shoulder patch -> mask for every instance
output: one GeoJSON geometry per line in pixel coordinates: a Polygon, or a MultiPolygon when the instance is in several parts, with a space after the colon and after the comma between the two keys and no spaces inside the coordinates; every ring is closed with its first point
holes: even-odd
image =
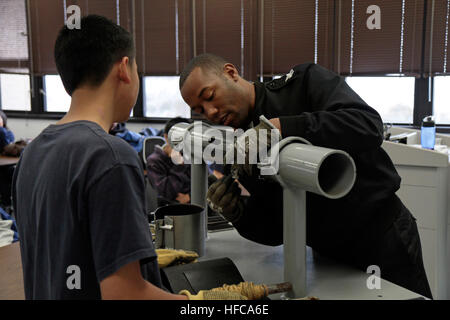
{"type": "Polygon", "coordinates": [[[291,77],[292,79],[293,73],[294,75],[294,71],[292,68],[288,74],[287,74],[285,78],[285,82],[287,82],[291,77]]]}
{"type": "Polygon", "coordinates": [[[294,75],[294,69],[291,69],[289,73],[281,77],[268,82],[267,83],[266,85],[268,89],[275,90],[279,89],[283,87],[288,83],[290,82],[294,75]]]}

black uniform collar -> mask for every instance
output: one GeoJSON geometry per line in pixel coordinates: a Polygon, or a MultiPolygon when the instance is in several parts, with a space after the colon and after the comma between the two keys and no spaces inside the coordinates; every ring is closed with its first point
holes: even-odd
{"type": "Polygon", "coordinates": [[[263,113],[263,106],[265,98],[265,91],[266,89],[264,83],[258,82],[254,82],[255,94],[255,103],[254,108],[251,114],[251,120],[253,124],[254,125],[260,124],[259,123],[259,117],[264,114],[263,113]]]}

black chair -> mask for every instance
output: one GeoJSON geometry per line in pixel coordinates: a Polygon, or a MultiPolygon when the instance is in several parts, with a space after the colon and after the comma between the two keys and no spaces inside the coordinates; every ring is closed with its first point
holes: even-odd
{"type": "Polygon", "coordinates": [[[142,155],[144,164],[146,165],[148,156],[153,153],[155,148],[157,145],[161,146],[165,144],[165,142],[164,138],[157,136],[151,136],[153,137],[148,137],[144,139],[143,146],[142,155]]]}

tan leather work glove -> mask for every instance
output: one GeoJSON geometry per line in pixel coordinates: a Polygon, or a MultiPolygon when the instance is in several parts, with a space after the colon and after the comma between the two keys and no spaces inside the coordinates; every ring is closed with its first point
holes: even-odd
{"type": "Polygon", "coordinates": [[[196,252],[190,251],[170,249],[156,249],[157,257],[158,264],[160,268],[162,268],[173,265],[184,264],[195,262],[199,256],[196,252]]]}
{"type": "Polygon", "coordinates": [[[185,290],[181,291],[180,294],[184,294],[191,300],[236,300],[234,299],[243,300],[259,300],[265,298],[269,294],[268,287],[263,284],[258,285],[251,282],[242,282],[238,284],[230,285],[225,284],[221,287],[214,288],[210,290],[205,290],[201,291],[196,295],[192,295],[189,291],[185,290]]]}
{"type": "Polygon", "coordinates": [[[246,297],[242,295],[237,292],[221,291],[216,291],[214,289],[210,290],[203,290],[199,291],[196,295],[192,294],[187,290],[183,290],[178,293],[182,294],[188,297],[189,300],[248,300],[247,297],[246,297]]]}

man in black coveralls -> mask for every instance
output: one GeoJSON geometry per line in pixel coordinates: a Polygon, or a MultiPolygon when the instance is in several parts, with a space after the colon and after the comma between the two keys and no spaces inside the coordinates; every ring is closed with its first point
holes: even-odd
{"type": "MultiPolygon", "coordinates": [[[[215,123],[245,129],[253,127],[257,130],[263,128],[271,129],[258,119],[262,114],[280,131],[282,138],[296,136],[304,138],[316,146],[343,150],[351,155],[356,164],[357,176],[354,187],[345,197],[335,200],[307,192],[307,244],[320,254],[357,267],[365,271],[369,265],[379,265],[382,278],[430,298],[431,293],[423,265],[420,240],[415,219],[395,194],[400,186],[400,179],[390,158],[381,147],[383,139],[383,123],[378,113],[364,102],[346,83],[340,76],[318,65],[309,63],[296,66],[285,76],[267,83],[249,82],[240,77],[235,66],[220,57],[210,54],[203,54],[192,59],[180,76],[180,90],[183,98],[193,111],[205,115],[207,119],[215,123]]],[[[242,198],[236,183],[228,176],[213,184],[208,191],[208,200],[211,205],[220,209],[224,217],[229,220],[243,237],[265,245],[281,245],[283,240],[282,203],[282,187],[269,179],[259,179],[255,169],[248,170],[242,165],[238,181],[252,194],[248,199],[242,198]]]]}

